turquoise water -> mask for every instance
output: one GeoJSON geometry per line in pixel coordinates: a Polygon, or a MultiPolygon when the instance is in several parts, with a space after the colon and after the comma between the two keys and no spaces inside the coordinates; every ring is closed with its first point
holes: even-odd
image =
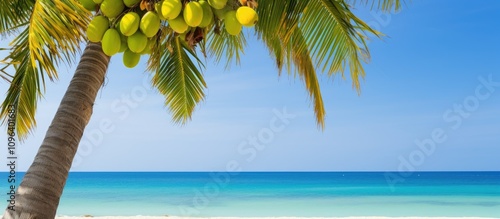
{"type": "MultiPolygon", "coordinates": [[[[281,172],[238,173],[223,173],[191,172],[187,173],[127,172],[75,172],[70,174],[57,215],[79,216],[88,214],[96,216],[115,215],[167,215],[190,216],[356,216],[461,216],[500,217],[500,172],[416,172],[407,177],[397,173],[371,172],[281,172]]],[[[7,188],[6,184],[2,184],[2,188],[7,188]]]]}

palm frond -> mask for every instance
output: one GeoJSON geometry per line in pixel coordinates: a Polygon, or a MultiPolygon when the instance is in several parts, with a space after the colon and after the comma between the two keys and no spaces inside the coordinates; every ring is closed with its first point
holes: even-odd
{"type": "Polygon", "coordinates": [[[316,67],[322,69],[322,72],[326,72],[331,76],[340,73],[344,79],[344,72],[349,69],[354,88],[360,91],[360,78],[364,77],[365,73],[361,62],[369,60],[369,54],[366,43],[367,34],[371,33],[377,36],[379,33],[371,28],[351,12],[347,4],[344,2],[333,0],[315,0],[309,1],[299,25],[305,37],[307,45],[311,52],[311,56],[316,63],[316,67]]]}
{"type": "Polygon", "coordinates": [[[361,4],[363,5],[370,6],[372,10],[373,9],[382,10],[380,11],[389,12],[394,11],[396,12],[400,10],[401,10],[402,6],[405,2],[405,0],[347,0],[347,3],[351,5],[361,4]]]}
{"type": "MultiPolygon", "coordinates": [[[[5,60],[0,60],[0,64],[2,67],[0,69],[0,78],[4,80],[9,83],[11,83],[13,76],[7,72],[7,68],[12,64],[5,60]]],[[[8,50],[7,49],[3,48],[0,48],[0,51],[4,50],[8,50]]]]}
{"type": "Polygon", "coordinates": [[[2,0],[0,3],[0,35],[5,36],[11,33],[19,27],[28,24],[30,16],[31,16],[34,4],[35,4],[35,0],[2,0]]]}
{"type": "MultiPolygon", "coordinates": [[[[14,65],[16,73],[13,77],[5,98],[3,102],[2,102],[0,115],[3,119],[3,122],[6,122],[9,116],[8,109],[12,107],[16,110],[15,117],[16,125],[15,129],[20,140],[24,140],[30,132],[36,125],[35,114],[37,107],[37,103],[42,95],[42,87],[44,82],[43,75],[38,68],[34,67],[29,56],[30,50],[25,50],[18,53],[12,57],[21,62],[14,65]]],[[[27,36],[27,30],[20,34],[20,36],[27,36]]]]}
{"type": "Polygon", "coordinates": [[[160,64],[158,69],[155,73],[152,80],[153,84],[166,99],[165,104],[169,109],[173,115],[173,122],[185,124],[190,119],[197,104],[205,98],[204,90],[206,86],[203,76],[197,66],[201,66],[201,62],[196,56],[194,52],[181,42],[181,38],[172,36],[163,41],[158,50],[164,51],[161,56],[160,64]]]}
{"type": "Polygon", "coordinates": [[[304,83],[314,106],[314,111],[316,116],[316,120],[318,125],[323,130],[325,125],[324,123],[326,114],[321,93],[321,91],[316,72],[314,65],[308,50],[303,48],[307,45],[304,37],[300,29],[296,29],[291,37],[291,54],[296,70],[296,72],[304,83]]]}
{"type": "Polygon", "coordinates": [[[220,31],[220,33],[216,33],[213,31],[208,32],[206,42],[209,46],[207,47],[209,55],[213,56],[216,63],[220,63],[222,61],[226,62],[225,68],[228,69],[233,61],[236,65],[240,64],[241,57],[244,53],[244,48],[246,47],[247,43],[243,32],[236,36],[231,35],[224,31],[220,31]],[[224,56],[226,59],[223,60],[224,56]]]}
{"type": "Polygon", "coordinates": [[[69,0],[60,0],[56,1],[42,0],[38,0],[33,9],[33,13],[30,19],[29,30],[29,43],[30,57],[33,64],[37,63],[50,78],[57,78],[57,74],[56,67],[61,60],[66,62],[71,63],[75,53],[79,50],[79,45],[85,37],[85,30],[89,22],[90,16],[90,12],[84,9],[80,4],[75,1],[69,0]]]}
{"type": "Polygon", "coordinates": [[[145,69],[149,72],[156,73],[159,69],[161,63],[162,57],[164,52],[167,52],[164,46],[161,46],[162,42],[166,42],[167,38],[167,36],[169,36],[173,34],[173,30],[170,28],[168,28],[164,25],[162,25],[160,30],[156,37],[155,47],[154,45],[152,49],[151,53],[147,62],[147,69],[145,69]]]}
{"type": "Polygon", "coordinates": [[[79,50],[80,44],[84,39],[84,31],[87,26],[90,19],[90,13],[81,6],[77,1],[71,0],[37,0],[33,5],[29,17],[29,22],[11,43],[12,48],[9,54],[4,60],[9,60],[9,66],[13,66],[15,70],[7,95],[1,106],[0,116],[4,123],[8,117],[8,110],[9,106],[14,106],[18,109],[16,117],[16,130],[18,135],[22,140],[36,126],[35,117],[37,102],[44,92],[45,80],[45,76],[52,80],[57,78],[57,66],[62,63],[72,63],[74,56],[79,50]]]}
{"type": "Polygon", "coordinates": [[[277,67],[281,75],[283,67],[286,67],[289,73],[291,71],[292,63],[289,55],[285,48],[289,42],[290,37],[291,35],[297,27],[299,19],[302,14],[304,9],[307,4],[307,1],[293,0],[288,1],[263,1],[259,2],[259,6],[256,11],[259,15],[259,21],[255,28],[258,38],[263,40],[273,58],[275,58],[277,67]]]}
{"type": "Polygon", "coordinates": [[[258,9],[261,16],[256,29],[258,35],[264,42],[276,60],[276,63],[280,73],[285,66],[288,73],[298,77],[303,81],[313,103],[318,126],[322,129],[324,128],[325,111],[315,67],[309,51],[307,43],[300,28],[300,23],[301,17],[308,4],[307,1],[300,1],[290,0],[292,1],[281,2],[271,1],[261,2],[258,9]]]}
{"type": "Polygon", "coordinates": [[[360,89],[360,80],[365,74],[362,63],[368,60],[369,54],[365,40],[371,34],[380,37],[380,33],[372,29],[350,11],[349,5],[345,1],[327,0],[313,0],[307,1],[291,0],[289,1],[261,1],[257,10],[259,17],[259,22],[256,26],[256,31],[259,38],[263,40],[276,62],[277,66],[280,71],[284,68],[289,72],[299,76],[304,82],[314,105],[317,122],[320,127],[324,127],[325,113],[316,72],[324,72],[331,77],[339,74],[345,79],[344,72],[349,71],[353,86],[359,93],[360,89]]]}

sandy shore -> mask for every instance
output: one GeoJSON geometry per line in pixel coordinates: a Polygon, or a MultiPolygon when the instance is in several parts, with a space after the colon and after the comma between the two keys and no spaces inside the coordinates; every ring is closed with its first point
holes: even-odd
{"type": "MultiPolygon", "coordinates": [[[[91,218],[100,219],[168,219],[227,219],[305,219],[308,217],[243,217],[245,218],[237,217],[184,217],[168,216],[170,217],[164,216],[129,216],[131,217],[123,216],[116,216],[94,217],[74,217],[60,216],[55,219],[87,219],[91,218]]],[[[500,219],[498,218],[492,218],[470,217],[311,217],[311,219],[420,219],[424,218],[431,219],[500,219]]]]}

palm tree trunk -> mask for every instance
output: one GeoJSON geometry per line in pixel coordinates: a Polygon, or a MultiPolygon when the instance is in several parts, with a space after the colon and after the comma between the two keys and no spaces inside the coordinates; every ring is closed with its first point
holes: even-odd
{"type": "Polygon", "coordinates": [[[90,120],[93,109],[93,105],[98,92],[103,83],[108,66],[110,57],[106,56],[102,51],[101,44],[89,43],[83,53],[72,80],[62,100],[55,116],[47,132],[43,142],[32,164],[26,173],[17,191],[16,197],[14,211],[7,209],[2,218],[9,219],[13,218],[32,219],[47,219],[54,218],[65,183],[74,157],[86,126],[90,120]]]}

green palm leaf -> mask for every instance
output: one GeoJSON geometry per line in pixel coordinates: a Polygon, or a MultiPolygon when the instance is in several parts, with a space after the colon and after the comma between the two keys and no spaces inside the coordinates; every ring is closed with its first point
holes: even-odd
{"type": "Polygon", "coordinates": [[[361,61],[368,61],[369,55],[365,40],[367,32],[377,35],[378,33],[354,15],[349,9],[348,5],[343,2],[332,0],[317,0],[315,1],[310,1],[305,11],[300,24],[313,58],[316,62],[316,66],[326,72],[331,76],[340,73],[344,79],[344,72],[349,69],[353,85],[359,92],[360,86],[360,78],[364,77],[365,73],[361,61]]]}
{"type": "Polygon", "coordinates": [[[5,36],[11,33],[19,27],[28,23],[32,12],[33,5],[35,4],[35,0],[2,0],[0,3],[0,35],[5,36]]]}
{"type": "Polygon", "coordinates": [[[166,99],[165,104],[172,113],[174,122],[179,123],[185,123],[190,119],[197,104],[204,99],[204,91],[206,84],[200,71],[197,66],[201,66],[201,61],[195,56],[197,55],[183,43],[179,37],[171,37],[164,41],[158,50],[165,51],[161,56],[160,66],[153,76],[153,84],[166,99]],[[196,65],[193,60],[197,63],[196,65]]]}
{"type": "Polygon", "coordinates": [[[381,10],[385,12],[398,11],[401,9],[402,5],[406,1],[402,0],[347,0],[347,2],[351,5],[361,4],[366,5],[370,5],[371,9],[377,8],[375,9],[381,10]]]}
{"type": "Polygon", "coordinates": [[[226,31],[222,30],[220,33],[216,33],[213,31],[208,32],[206,42],[209,45],[208,48],[209,55],[214,57],[216,63],[220,63],[223,59],[227,62],[225,68],[228,69],[233,62],[239,66],[241,57],[244,53],[244,49],[247,43],[244,35],[242,31],[238,36],[229,35],[226,31]]]}
{"type": "MultiPolygon", "coordinates": [[[[36,125],[35,121],[36,103],[43,93],[45,84],[45,76],[52,80],[57,78],[57,66],[62,63],[72,63],[74,56],[79,50],[80,44],[84,39],[85,33],[84,33],[90,18],[90,13],[81,6],[77,1],[71,0],[39,0],[34,3],[30,9],[24,9],[21,11],[30,11],[28,24],[20,27],[24,28],[15,39],[11,43],[12,47],[10,53],[5,60],[15,69],[11,84],[5,99],[2,104],[0,114],[5,123],[8,115],[7,111],[10,105],[17,107],[16,124],[17,135],[23,140],[30,131],[36,125]]],[[[1,14],[0,20],[5,21],[10,19],[8,14],[1,14]]],[[[2,30],[6,31],[14,26],[4,26],[2,30]]],[[[18,20],[21,23],[25,22],[23,16],[18,20]]],[[[1,4],[9,4],[5,2],[1,4]]]]}

